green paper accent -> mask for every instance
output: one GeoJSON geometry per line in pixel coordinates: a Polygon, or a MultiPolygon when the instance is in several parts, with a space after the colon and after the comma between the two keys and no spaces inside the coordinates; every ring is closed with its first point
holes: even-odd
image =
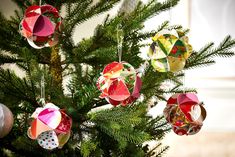
{"type": "Polygon", "coordinates": [[[177,57],[181,57],[183,54],[184,56],[184,54],[186,51],[186,47],[182,41],[181,40],[177,40],[172,48],[170,53],[169,56],[177,57]],[[174,48],[178,49],[176,50],[178,51],[174,52],[174,48]]]}
{"type": "Polygon", "coordinates": [[[158,45],[162,51],[162,53],[163,51],[166,56],[169,54],[169,50],[168,52],[167,47],[165,47],[165,46],[162,42],[161,40],[157,40],[158,45]]]}
{"type": "Polygon", "coordinates": [[[159,59],[153,60],[155,59],[151,60],[151,63],[155,70],[159,71],[160,72],[166,72],[170,70],[169,64],[167,58],[162,58],[164,59],[159,59]]]}

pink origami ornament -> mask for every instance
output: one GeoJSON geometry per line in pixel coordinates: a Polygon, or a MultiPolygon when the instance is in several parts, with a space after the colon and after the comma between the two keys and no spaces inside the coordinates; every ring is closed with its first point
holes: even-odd
{"type": "Polygon", "coordinates": [[[39,145],[46,149],[51,149],[58,148],[56,147],[62,148],[63,146],[68,140],[70,136],[70,132],[72,124],[72,120],[64,111],[59,109],[58,107],[51,103],[49,103],[44,106],[46,107],[37,108],[35,112],[32,115],[33,120],[31,123],[31,127],[29,127],[28,132],[28,136],[32,139],[37,139],[39,145]]]}
{"type": "Polygon", "coordinates": [[[166,108],[164,110],[164,115],[166,119],[172,126],[173,131],[178,135],[193,135],[199,132],[201,128],[206,117],[206,111],[205,109],[199,101],[196,95],[192,93],[186,93],[182,94],[176,94],[171,97],[168,99],[166,108]]]}
{"type": "Polygon", "coordinates": [[[140,95],[140,91],[142,84],[142,82],[140,78],[137,74],[133,66],[128,63],[124,62],[112,62],[105,67],[102,73],[97,82],[97,86],[100,91],[102,92],[100,96],[100,98],[104,98],[111,104],[115,106],[116,106],[120,104],[123,106],[127,106],[125,105],[130,104],[136,100],[140,95]]]}
{"type": "Polygon", "coordinates": [[[62,18],[61,18],[57,9],[50,5],[46,5],[38,6],[34,5],[27,8],[23,19],[20,24],[20,32],[27,40],[30,45],[35,48],[38,49],[45,47],[51,47],[57,44],[58,42],[58,35],[62,21],[62,18]]]}

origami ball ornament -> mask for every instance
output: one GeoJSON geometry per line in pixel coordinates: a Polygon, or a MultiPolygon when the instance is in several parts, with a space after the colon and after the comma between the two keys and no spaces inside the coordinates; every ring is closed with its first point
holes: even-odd
{"type": "Polygon", "coordinates": [[[199,132],[201,128],[206,117],[206,111],[202,105],[199,101],[196,95],[192,93],[187,93],[183,94],[176,94],[171,97],[168,99],[166,108],[164,110],[164,115],[166,119],[172,126],[173,131],[178,135],[193,135],[199,132]]]}
{"type": "Polygon", "coordinates": [[[150,47],[149,49],[148,56],[150,57],[152,66],[154,67],[154,69],[160,72],[169,72],[167,71],[176,72],[181,70],[184,68],[186,61],[191,54],[192,50],[192,48],[190,44],[188,44],[188,37],[186,37],[184,33],[175,30],[169,31],[164,30],[156,34],[153,38],[153,42],[150,47]]]}
{"type": "Polygon", "coordinates": [[[34,5],[27,8],[26,13],[25,11],[24,17],[20,24],[20,31],[23,37],[27,38],[28,43],[34,48],[39,49],[45,47],[51,47],[57,44],[58,42],[58,32],[60,31],[60,27],[62,22],[62,18],[61,18],[57,9],[50,5],[46,5],[38,6],[34,5]]]}
{"type": "Polygon", "coordinates": [[[11,131],[13,124],[14,121],[12,112],[10,111],[8,107],[0,103],[0,138],[3,138],[4,137],[11,131]]]}
{"type": "Polygon", "coordinates": [[[28,130],[28,136],[32,139],[37,139],[39,145],[45,149],[49,149],[49,150],[57,148],[57,147],[62,148],[65,143],[69,140],[71,127],[72,125],[72,120],[64,111],[60,109],[52,103],[49,103],[44,106],[46,107],[37,108],[35,112],[32,115],[33,120],[28,130]]]}
{"type": "Polygon", "coordinates": [[[140,91],[142,84],[142,82],[140,78],[137,74],[133,66],[128,63],[124,62],[112,62],[105,67],[102,73],[97,82],[97,86],[98,88],[102,93],[99,98],[104,98],[111,104],[115,106],[119,105],[120,103],[123,107],[124,106],[133,102],[140,96],[140,91]]]}

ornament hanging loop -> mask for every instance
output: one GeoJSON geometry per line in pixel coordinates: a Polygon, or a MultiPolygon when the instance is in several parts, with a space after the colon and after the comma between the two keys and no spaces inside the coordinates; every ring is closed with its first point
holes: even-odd
{"type": "Polygon", "coordinates": [[[186,87],[185,83],[186,85],[186,79],[185,81],[186,73],[184,69],[183,72],[183,93],[187,93],[185,91],[186,87]]]}
{"type": "Polygon", "coordinates": [[[41,98],[44,99],[45,99],[45,81],[44,74],[43,72],[41,79],[41,98]]]}
{"type": "Polygon", "coordinates": [[[121,62],[122,54],[122,49],[124,36],[124,32],[123,32],[121,24],[120,23],[117,27],[117,44],[118,52],[119,62],[121,62]]]}
{"type": "Polygon", "coordinates": [[[41,6],[41,0],[39,0],[39,6],[41,6]]]}
{"type": "Polygon", "coordinates": [[[169,23],[171,23],[172,17],[172,8],[171,10],[172,6],[172,1],[170,2],[169,15],[169,23]]]}
{"type": "Polygon", "coordinates": [[[43,68],[43,70],[41,78],[40,86],[41,90],[40,97],[40,102],[44,107],[45,103],[45,77],[44,72],[46,69],[45,65],[44,64],[42,70],[43,68]]]}

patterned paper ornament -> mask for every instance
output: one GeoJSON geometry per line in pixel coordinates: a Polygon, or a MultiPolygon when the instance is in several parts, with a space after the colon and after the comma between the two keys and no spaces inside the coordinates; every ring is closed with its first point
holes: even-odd
{"type": "Polygon", "coordinates": [[[126,62],[112,62],[105,67],[102,73],[97,82],[97,86],[98,88],[102,93],[99,98],[104,98],[111,104],[115,106],[116,106],[120,104],[124,106],[133,102],[140,96],[140,91],[142,84],[141,78],[137,75],[136,71],[133,66],[126,62]]]}
{"type": "Polygon", "coordinates": [[[25,12],[24,17],[20,24],[20,32],[27,40],[30,45],[35,48],[38,49],[45,47],[51,47],[57,44],[58,42],[58,38],[62,22],[62,18],[61,18],[57,9],[50,5],[45,5],[39,6],[35,5],[27,8],[25,12]]]}
{"type": "Polygon", "coordinates": [[[4,137],[11,131],[13,124],[14,121],[12,112],[10,111],[8,107],[0,103],[0,138],[3,138],[4,137]]]}
{"type": "Polygon", "coordinates": [[[192,93],[187,93],[183,94],[176,94],[171,97],[168,99],[166,108],[164,110],[164,115],[166,119],[172,126],[173,131],[178,135],[193,135],[199,132],[201,128],[206,117],[206,111],[205,109],[199,101],[196,95],[192,93]]]}
{"type": "Polygon", "coordinates": [[[50,150],[58,147],[62,148],[64,144],[69,140],[72,123],[72,120],[64,111],[60,109],[52,103],[48,103],[43,107],[37,108],[35,112],[32,115],[33,120],[28,130],[28,136],[32,139],[37,139],[39,145],[45,149],[50,149],[50,150]]]}
{"type": "Polygon", "coordinates": [[[152,39],[153,39],[153,43],[151,45],[149,49],[148,56],[150,57],[152,66],[154,67],[154,69],[160,72],[169,72],[167,71],[176,72],[181,70],[184,68],[186,61],[191,54],[192,52],[192,47],[188,42],[188,37],[182,32],[174,30],[170,31],[165,30],[156,34],[152,39]]]}

